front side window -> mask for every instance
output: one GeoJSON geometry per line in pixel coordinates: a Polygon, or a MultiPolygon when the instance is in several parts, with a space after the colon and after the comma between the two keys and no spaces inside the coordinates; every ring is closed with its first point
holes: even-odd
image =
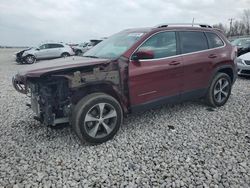
{"type": "Polygon", "coordinates": [[[217,34],[209,32],[206,33],[208,39],[209,47],[211,48],[215,48],[223,46],[224,44],[223,42],[217,34]]]}
{"type": "Polygon", "coordinates": [[[40,51],[41,50],[49,48],[49,45],[48,44],[44,44],[40,46],[39,47],[40,51]]]}
{"type": "Polygon", "coordinates": [[[188,53],[200,51],[208,49],[208,45],[206,37],[204,33],[203,32],[191,31],[181,31],[183,32],[179,32],[180,37],[180,41],[181,49],[183,54],[188,53]]]}
{"type": "Polygon", "coordinates": [[[48,44],[44,44],[39,47],[40,50],[45,49],[49,48],[48,47],[48,44]]]}
{"type": "Polygon", "coordinates": [[[162,32],[154,35],[141,45],[139,49],[136,51],[150,51],[152,52],[154,57],[153,59],[162,58],[176,55],[177,54],[176,41],[176,36],[175,32],[162,32]]]}

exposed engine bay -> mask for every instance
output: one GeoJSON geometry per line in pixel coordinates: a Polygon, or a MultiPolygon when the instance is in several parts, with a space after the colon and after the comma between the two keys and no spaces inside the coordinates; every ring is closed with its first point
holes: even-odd
{"type": "Polygon", "coordinates": [[[119,72],[116,67],[114,67],[109,64],[108,66],[101,66],[93,67],[86,69],[82,70],[70,71],[65,73],[61,73],[53,74],[39,78],[28,79],[26,83],[21,82],[14,78],[13,83],[15,89],[22,93],[27,94],[31,99],[31,104],[28,104],[36,114],[35,119],[46,125],[53,125],[70,122],[70,117],[72,110],[73,106],[77,103],[79,99],[93,90],[98,89],[100,83],[106,83],[114,88],[112,89],[121,90],[120,83],[120,77],[119,72]]]}

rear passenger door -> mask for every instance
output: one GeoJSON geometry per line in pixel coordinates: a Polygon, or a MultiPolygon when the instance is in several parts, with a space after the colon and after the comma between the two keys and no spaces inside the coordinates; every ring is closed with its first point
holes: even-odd
{"type": "Polygon", "coordinates": [[[49,45],[49,57],[52,58],[60,57],[61,55],[61,51],[63,47],[63,45],[62,44],[58,44],[52,43],[50,44],[49,45]]]}
{"type": "Polygon", "coordinates": [[[182,62],[183,73],[181,91],[182,95],[181,95],[183,99],[187,98],[198,97],[204,94],[208,85],[211,74],[213,63],[214,58],[216,58],[216,55],[212,56],[214,55],[209,51],[209,46],[207,38],[204,32],[200,31],[179,31],[178,33],[179,35],[182,58],[183,64],[182,62]]]}

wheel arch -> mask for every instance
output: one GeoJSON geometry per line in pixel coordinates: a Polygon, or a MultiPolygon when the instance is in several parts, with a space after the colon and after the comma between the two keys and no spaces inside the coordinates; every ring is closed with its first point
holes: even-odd
{"type": "Polygon", "coordinates": [[[106,81],[101,81],[103,82],[98,82],[90,83],[86,84],[86,85],[79,88],[75,89],[72,90],[72,97],[71,95],[72,102],[73,104],[77,104],[82,98],[90,94],[99,92],[104,93],[113,97],[119,102],[124,112],[128,113],[128,109],[126,105],[123,97],[118,87],[110,82],[106,81]]]}
{"type": "Polygon", "coordinates": [[[215,69],[213,73],[213,75],[211,79],[210,78],[210,83],[211,83],[214,77],[217,73],[224,73],[228,75],[229,75],[229,76],[231,79],[232,83],[234,83],[236,79],[237,75],[234,69],[231,65],[222,65],[224,66],[220,66],[216,68],[215,69]]]}
{"type": "Polygon", "coordinates": [[[66,55],[70,56],[70,53],[66,51],[64,51],[61,53],[61,57],[63,54],[68,54],[66,55]]]}

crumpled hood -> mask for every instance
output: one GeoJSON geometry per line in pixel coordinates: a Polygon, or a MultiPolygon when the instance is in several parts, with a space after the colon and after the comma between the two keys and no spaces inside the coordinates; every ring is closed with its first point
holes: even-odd
{"type": "Polygon", "coordinates": [[[30,48],[26,50],[24,50],[24,55],[25,53],[28,54],[35,54],[36,51],[37,53],[37,49],[35,48],[30,48]]]}
{"type": "Polygon", "coordinates": [[[16,55],[20,53],[22,53],[26,51],[28,51],[34,48],[31,48],[33,47],[25,49],[24,49],[20,51],[13,53],[16,55]]]}
{"type": "Polygon", "coordinates": [[[25,79],[29,77],[39,77],[43,75],[43,74],[47,74],[60,71],[63,70],[81,67],[106,63],[108,63],[111,61],[108,59],[90,58],[78,56],[74,56],[70,57],[62,58],[57,59],[44,61],[40,61],[34,64],[30,65],[26,68],[20,71],[16,75],[16,77],[23,77],[21,80],[25,79]]]}

